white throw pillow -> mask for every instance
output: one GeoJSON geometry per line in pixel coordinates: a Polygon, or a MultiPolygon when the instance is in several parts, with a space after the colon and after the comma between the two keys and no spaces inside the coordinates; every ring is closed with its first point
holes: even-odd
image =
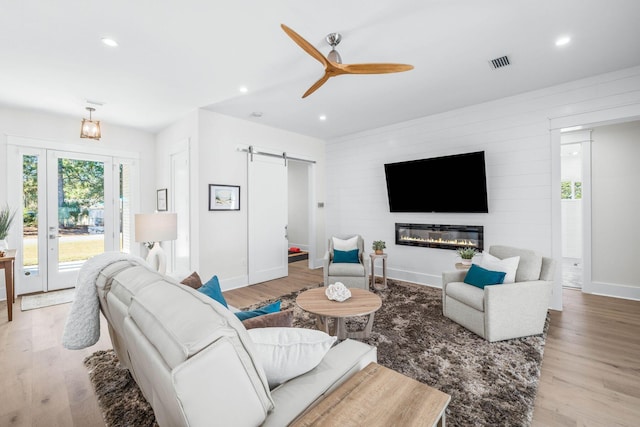
{"type": "Polygon", "coordinates": [[[505,284],[510,283],[514,283],[517,269],[520,261],[520,256],[513,257],[502,259],[502,260],[485,251],[482,253],[482,257],[479,266],[489,270],[502,272],[506,273],[503,283],[505,284]]]}
{"type": "Polygon", "coordinates": [[[350,251],[358,248],[357,245],[358,239],[358,235],[353,237],[345,240],[334,237],[332,237],[334,250],[345,251],[350,251]]]}
{"type": "Polygon", "coordinates": [[[290,379],[298,376],[314,368],[321,362],[325,355],[335,342],[337,337],[331,336],[322,331],[300,328],[270,327],[250,329],[247,331],[253,342],[257,358],[261,363],[271,389],[280,384],[290,379]]]}

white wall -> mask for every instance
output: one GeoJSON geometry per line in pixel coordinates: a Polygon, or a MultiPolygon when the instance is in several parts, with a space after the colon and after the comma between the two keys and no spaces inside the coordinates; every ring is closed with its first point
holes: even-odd
{"type": "MultiPolygon", "coordinates": [[[[314,160],[316,201],[324,200],[324,141],[203,110],[199,110],[158,134],[158,171],[157,188],[168,185],[169,159],[172,144],[188,138],[191,152],[192,176],[191,188],[192,204],[192,261],[193,267],[205,282],[215,274],[219,277],[223,290],[244,286],[248,283],[247,258],[247,154],[237,150],[251,145],[276,152],[285,152],[291,156],[314,160]],[[208,184],[240,185],[240,211],[208,211],[208,184]]],[[[316,236],[323,241],[325,233],[323,216],[321,210],[316,216],[316,236]]]]}
{"type": "MultiPolygon", "coordinates": [[[[140,206],[145,210],[155,205],[154,181],[155,169],[154,155],[155,149],[153,134],[118,126],[105,122],[101,122],[102,136],[100,141],[79,138],[81,120],[84,112],[80,111],[77,117],[72,117],[16,108],[0,107],[0,205],[4,206],[7,201],[7,185],[11,185],[6,176],[7,162],[15,159],[7,159],[7,137],[19,137],[34,140],[42,140],[45,144],[62,145],[65,149],[77,147],[78,151],[92,153],[97,149],[133,153],[140,157],[140,206]]],[[[4,275],[0,277],[0,299],[5,297],[4,275]]]]}
{"type": "MultiPolygon", "coordinates": [[[[558,130],[557,144],[553,143],[550,120],[555,123],[572,122],[561,118],[568,115],[640,105],[640,66],[620,71],[414,120],[327,141],[327,235],[343,232],[361,233],[368,247],[373,240],[381,239],[387,242],[389,276],[440,287],[442,271],[452,269],[455,261],[454,251],[394,245],[394,222],[406,222],[446,224],[476,224],[485,226],[485,248],[496,243],[532,249],[560,260],[561,250],[559,233],[560,223],[559,177],[560,171],[558,130]],[[486,154],[489,206],[489,214],[391,214],[388,209],[383,163],[483,150],[486,154]]],[[[412,184],[427,197],[430,187],[439,183],[420,182],[412,184]]],[[[560,309],[561,293],[558,282],[554,291],[554,307],[560,309]]],[[[446,179],[457,179],[463,172],[453,171],[446,179]]],[[[460,197],[464,197],[464,187],[460,187],[460,197]]]]}
{"type": "Polygon", "coordinates": [[[308,250],[309,242],[309,232],[308,228],[309,210],[308,164],[291,160],[288,164],[288,230],[289,247],[294,246],[299,247],[304,250],[308,250]]]}
{"type": "Polygon", "coordinates": [[[640,258],[640,228],[638,223],[640,219],[640,166],[640,121],[593,128],[592,136],[591,176],[592,188],[591,196],[592,202],[592,284],[596,292],[609,293],[612,286],[634,288],[628,289],[625,295],[631,297],[640,295],[640,281],[638,277],[636,264],[640,258]]]}
{"type": "Polygon", "coordinates": [[[566,199],[561,201],[562,225],[562,256],[567,258],[582,259],[583,240],[582,238],[583,232],[583,223],[582,219],[583,201],[579,199],[575,200],[566,199]]]}

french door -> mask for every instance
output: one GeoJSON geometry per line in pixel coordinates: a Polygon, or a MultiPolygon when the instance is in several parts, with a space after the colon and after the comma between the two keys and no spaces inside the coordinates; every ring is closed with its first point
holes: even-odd
{"type": "Polygon", "coordinates": [[[123,185],[116,186],[126,171],[121,168],[114,170],[112,157],[36,148],[23,147],[18,150],[20,178],[16,184],[22,188],[18,193],[23,214],[22,229],[22,240],[19,245],[19,262],[17,266],[17,294],[74,287],[76,283],[78,272],[85,261],[91,257],[106,251],[121,249],[121,232],[116,233],[116,227],[121,228],[118,212],[122,212],[122,197],[115,197],[122,191],[123,185]]]}

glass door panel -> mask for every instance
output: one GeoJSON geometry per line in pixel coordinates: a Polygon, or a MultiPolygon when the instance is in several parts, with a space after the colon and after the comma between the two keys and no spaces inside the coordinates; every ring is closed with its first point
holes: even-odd
{"type": "Polygon", "coordinates": [[[78,272],[84,261],[107,250],[114,250],[113,213],[112,205],[113,195],[111,181],[112,167],[110,158],[59,152],[48,152],[47,204],[48,210],[47,244],[48,252],[47,290],[66,288],[75,286],[78,272]]]}
{"type": "Polygon", "coordinates": [[[23,248],[22,255],[24,271],[37,275],[39,272],[38,215],[39,211],[38,194],[38,172],[39,156],[35,155],[22,155],[23,184],[23,248]]]}
{"type": "Polygon", "coordinates": [[[119,218],[119,231],[118,235],[119,247],[120,252],[127,253],[131,253],[132,220],[133,212],[131,201],[131,192],[132,188],[131,184],[132,166],[126,163],[120,163],[118,167],[119,172],[118,176],[119,198],[119,204],[117,214],[119,218]]]}
{"type": "Polygon", "coordinates": [[[58,269],[76,268],[75,266],[96,255],[104,252],[104,163],[100,162],[59,158],[57,164],[58,175],[57,179],[58,241],[58,269]]]}
{"type": "Polygon", "coordinates": [[[38,292],[44,290],[46,279],[46,259],[47,255],[46,240],[39,236],[46,233],[46,191],[44,183],[46,182],[46,150],[34,149],[21,149],[19,153],[19,167],[17,171],[21,176],[21,204],[15,204],[21,206],[22,216],[22,244],[18,251],[18,260],[22,260],[18,267],[17,272],[23,273],[16,280],[16,291],[22,293],[38,292]]]}

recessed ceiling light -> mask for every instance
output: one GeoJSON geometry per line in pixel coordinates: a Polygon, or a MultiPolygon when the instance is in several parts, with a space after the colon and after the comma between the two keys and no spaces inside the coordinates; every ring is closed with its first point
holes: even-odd
{"type": "Polygon", "coordinates": [[[245,86],[241,86],[240,85],[239,90],[242,93],[246,93],[248,92],[248,88],[245,86]]]}
{"type": "Polygon", "coordinates": [[[114,40],[110,38],[102,38],[101,40],[103,44],[104,44],[110,47],[117,47],[118,45],[118,43],[114,40]]]}
{"type": "Polygon", "coordinates": [[[324,121],[327,119],[326,115],[320,115],[319,118],[319,120],[324,121]]]}
{"type": "Polygon", "coordinates": [[[568,36],[562,36],[558,38],[555,43],[556,46],[563,46],[568,44],[571,40],[572,39],[568,36]]]}

